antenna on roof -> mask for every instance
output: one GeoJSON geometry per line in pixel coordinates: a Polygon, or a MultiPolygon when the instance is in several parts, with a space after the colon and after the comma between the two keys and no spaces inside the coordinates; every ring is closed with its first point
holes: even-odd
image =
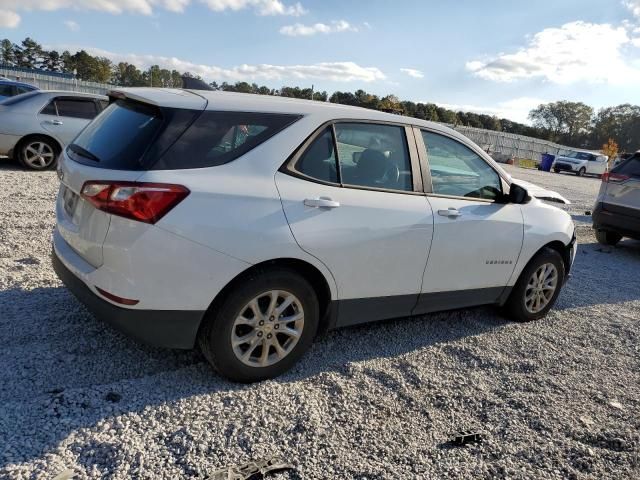
{"type": "Polygon", "coordinates": [[[202,80],[187,76],[182,76],[182,89],[200,90],[204,90],[213,91],[214,89],[203,81],[202,80]]]}

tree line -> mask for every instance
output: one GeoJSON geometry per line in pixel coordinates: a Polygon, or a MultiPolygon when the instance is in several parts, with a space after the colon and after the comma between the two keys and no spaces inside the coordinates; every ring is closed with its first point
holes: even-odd
{"type": "MultiPolygon", "coordinates": [[[[580,148],[599,149],[611,139],[617,144],[622,152],[634,151],[640,148],[640,105],[624,104],[595,110],[582,102],[559,101],[541,105],[529,113],[532,126],[491,115],[451,110],[432,103],[418,103],[410,101],[402,101],[394,95],[379,96],[360,89],[353,92],[336,91],[330,95],[325,91],[315,91],[311,88],[284,86],[278,89],[242,81],[232,84],[225,82],[219,83],[214,81],[209,84],[215,90],[282,96],[331,102],[402,114],[421,119],[524,135],[580,148]]],[[[106,57],[94,56],[82,50],[72,54],[68,51],[47,50],[30,37],[17,44],[5,39],[0,42],[0,63],[5,65],[39,69],[52,72],[74,73],[78,79],[129,87],[145,86],[162,87],[182,87],[182,75],[197,77],[189,72],[163,69],[155,65],[144,71],[127,62],[114,63],[106,57]]]]}

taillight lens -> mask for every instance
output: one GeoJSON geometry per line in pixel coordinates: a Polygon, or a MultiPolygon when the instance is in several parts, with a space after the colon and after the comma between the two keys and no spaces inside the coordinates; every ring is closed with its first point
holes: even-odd
{"type": "Polygon", "coordinates": [[[187,196],[190,192],[185,186],[171,184],[110,181],[87,181],[82,188],[81,195],[98,209],[108,213],[143,222],[153,224],[158,221],[187,196]]]}
{"type": "Polygon", "coordinates": [[[612,182],[613,183],[617,183],[622,182],[631,178],[627,175],[620,174],[609,172],[607,172],[602,175],[602,181],[606,183],[612,182]]]}

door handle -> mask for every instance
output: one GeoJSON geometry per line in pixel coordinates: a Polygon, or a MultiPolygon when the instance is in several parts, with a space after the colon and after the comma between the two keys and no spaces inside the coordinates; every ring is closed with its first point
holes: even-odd
{"type": "Polygon", "coordinates": [[[438,214],[441,216],[451,217],[455,218],[461,216],[462,214],[458,209],[451,207],[445,210],[444,209],[438,210],[438,214]]]}
{"type": "Polygon", "coordinates": [[[340,206],[340,203],[331,199],[330,197],[319,197],[321,198],[307,199],[304,200],[304,205],[309,207],[318,208],[336,208],[340,206]]]}
{"type": "Polygon", "coordinates": [[[63,122],[59,120],[53,120],[48,123],[51,123],[53,125],[63,125],[63,122]]]}

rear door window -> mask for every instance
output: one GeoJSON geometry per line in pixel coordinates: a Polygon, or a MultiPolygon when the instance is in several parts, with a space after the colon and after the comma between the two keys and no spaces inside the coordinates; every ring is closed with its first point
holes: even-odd
{"type": "Polygon", "coordinates": [[[59,116],[84,119],[93,119],[97,114],[97,106],[93,100],[75,99],[68,99],[57,99],[56,102],[59,116]]]}
{"type": "Polygon", "coordinates": [[[411,164],[404,128],[399,126],[364,123],[336,123],[335,131],[342,185],[348,185],[406,191],[413,191],[411,164]]]}
{"type": "Polygon", "coordinates": [[[245,154],[288,126],[300,117],[296,115],[242,112],[230,112],[204,111],[178,140],[159,160],[152,168],[157,169],[184,169],[210,167],[225,164],[245,154]]]}
{"type": "Polygon", "coordinates": [[[324,182],[335,183],[339,182],[337,170],[337,164],[331,127],[328,127],[318,136],[314,140],[296,162],[294,167],[296,171],[308,177],[324,182]]]}
{"type": "Polygon", "coordinates": [[[52,100],[42,109],[41,114],[57,116],[57,112],[55,100],[52,100]]]}

